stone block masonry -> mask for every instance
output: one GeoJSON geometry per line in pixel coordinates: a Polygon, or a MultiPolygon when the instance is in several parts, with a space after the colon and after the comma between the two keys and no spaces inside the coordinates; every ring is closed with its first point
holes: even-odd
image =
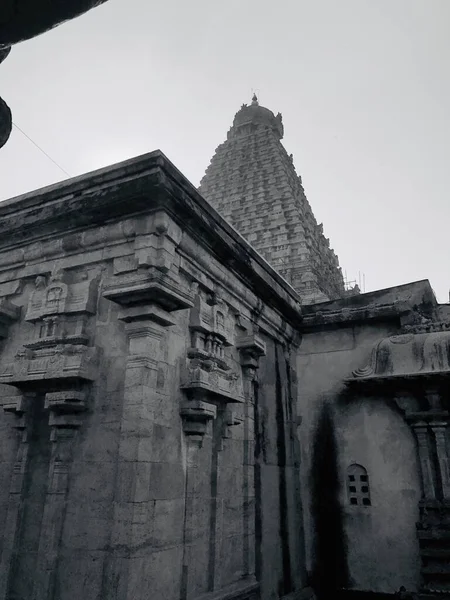
{"type": "Polygon", "coordinates": [[[1,393],[0,532],[0,599],[22,598],[37,600],[145,600],[248,600],[296,597],[306,585],[298,484],[299,450],[292,437],[295,409],[294,379],[289,375],[296,348],[301,311],[297,294],[211,207],[160,152],[155,152],[0,204],[0,389],[1,393]]]}
{"type": "Polygon", "coordinates": [[[233,124],[228,133],[226,141],[218,147],[202,180],[199,189],[201,193],[297,291],[305,304],[338,298],[345,295],[343,278],[337,257],[323,234],[323,226],[317,223],[305,194],[301,179],[296,172],[292,157],[288,155],[281,142],[284,133],[281,114],[275,116],[269,109],[261,107],[255,96],[250,106],[244,104],[235,116],[233,124]]]}

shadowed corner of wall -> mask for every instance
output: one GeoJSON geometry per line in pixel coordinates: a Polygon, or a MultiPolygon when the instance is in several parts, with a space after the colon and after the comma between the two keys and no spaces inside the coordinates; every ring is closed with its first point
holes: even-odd
{"type": "Polygon", "coordinates": [[[338,466],[338,454],[332,410],[328,404],[324,402],[319,415],[313,440],[313,445],[311,491],[312,503],[311,510],[314,528],[313,559],[311,578],[311,584],[315,591],[319,600],[331,600],[339,589],[349,587],[349,577],[345,536],[342,510],[339,499],[341,485],[338,466]]]}
{"type": "MultiPolygon", "coordinates": [[[[355,404],[358,400],[358,396],[355,396],[355,393],[353,389],[347,386],[344,386],[335,394],[334,403],[335,408],[339,411],[339,416],[345,416],[349,411],[353,411],[355,407],[355,404]]],[[[332,412],[329,417],[333,420],[332,412]]]]}

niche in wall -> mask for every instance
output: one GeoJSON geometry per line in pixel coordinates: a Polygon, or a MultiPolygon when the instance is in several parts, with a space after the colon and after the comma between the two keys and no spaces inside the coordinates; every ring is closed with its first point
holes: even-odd
{"type": "Polygon", "coordinates": [[[371,506],[370,492],[369,479],[367,471],[363,466],[355,463],[352,463],[347,470],[347,492],[350,505],[359,506],[364,506],[368,507],[371,506]]]}

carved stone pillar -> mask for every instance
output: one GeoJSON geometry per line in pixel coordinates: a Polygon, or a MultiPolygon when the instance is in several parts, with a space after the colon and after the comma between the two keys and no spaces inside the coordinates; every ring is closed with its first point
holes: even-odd
{"type": "Polygon", "coordinates": [[[413,422],[411,425],[416,437],[418,445],[418,452],[422,478],[423,492],[423,496],[425,500],[436,500],[436,494],[435,481],[432,460],[430,450],[430,446],[429,431],[426,422],[418,421],[420,422],[413,422]]]}
{"type": "Polygon", "coordinates": [[[430,425],[435,437],[437,456],[440,472],[442,485],[443,497],[444,500],[450,500],[450,472],[449,459],[447,449],[447,443],[446,439],[448,422],[443,421],[441,422],[431,422],[430,425]]]}
{"type": "Polygon", "coordinates": [[[135,256],[115,263],[116,276],[105,282],[103,296],[121,306],[117,319],[124,321],[128,344],[119,448],[119,457],[112,543],[116,549],[110,568],[110,579],[114,584],[115,600],[129,600],[134,593],[131,582],[139,580],[141,565],[139,548],[147,545],[153,530],[153,505],[150,476],[155,449],[153,436],[155,408],[162,400],[168,403],[167,392],[159,378],[160,372],[164,372],[167,328],[176,324],[171,312],[191,307],[193,303],[191,292],[180,280],[176,247],[181,236],[181,229],[164,213],[159,213],[142,225],[146,232],[135,239],[135,256]]]}
{"type": "MultiPolygon", "coordinates": [[[[191,340],[187,353],[187,359],[181,387],[187,396],[181,405],[180,412],[183,418],[184,430],[187,435],[204,435],[208,421],[217,415],[216,407],[225,407],[230,403],[240,403],[244,400],[240,378],[232,369],[230,362],[225,358],[225,349],[234,345],[234,329],[235,323],[228,307],[217,292],[213,293],[204,291],[196,295],[194,305],[191,310],[189,327],[191,340]]],[[[228,425],[232,425],[233,419],[229,414],[228,425]]],[[[226,435],[226,431],[221,432],[226,435]]]]}
{"type": "Polygon", "coordinates": [[[130,554],[132,548],[138,548],[151,535],[152,525],[152,506],[150,477],[153,451],[154,410],[160,394],[157,388],[158,373],[164,356],[163,346],[165,339],[167,325],[174,323],[167,314],[162,324],[162,318],[152,319],[146,306],[138,315],[137,307],[133,307],[131,312],[126,310],[121,313],[121,319],[125,321],[125,329],[128,341],[124,387],[124,392],[120,434],[116,500],[114,508],[114,526],[111,543],[119,550],[115,553],[112,578],[117,581],[117,599],[124,600],[130,598],[128,589],[129,581],[136,567],[135,556],[130,554]]]}
{"type": "Polygon", "coordinates": [[[450,496],[450,483],[446,431],[449,415],[444,406],[442,390],[428,384],[425,393],[426,402],[406,393],[398,394],[396,402],[403,412],[416,437],[423,492],[419,508],[420,517],[416,525],[422,561],[421,571],[423,591],[445,591],[448,587],[446,571],[450,555],[443,546],[436,554],[436,543],[440,546],[447,536],[448,511],[450,496]]]}
{"type": "MultiPolygon", "coordinates": [[[[243,474],[245,490],[253,490],[253,467],[248,465],[248,456],[252,455],[253,423],[246,426],[246,440],[241,440],[241,435],[233,439],[232,428],[244,422],[245,390],[246,382],[241,369],[237,368],[233,353],[227,349],[235,346],[236,315],[223,299],[219,289],[209,290],[197,287],[194,305],[191,310],[189,327],[191,340],[181,384],[185,397],[180,408],[189,454],[192,459],[187,468],[187,479],[192,483],[194,473],[198,473],[197,486],[210,486],[208,555],[207,590],[213,594],[224,587],[224,530],[227,526],[224,517],[225,501],[230,498],[230,490],[226,489],[224,482],[224,465],[224,452],[244,449],[245,462],[232,465],[243,474]],[[211,431],[212,437],[206,448],[211,449],[211,472],[201,472],[197,465],[205,463],[205,456],[200,454],[204,436],[211,431]],[[212,428],[208,423],[212,420],[212,428]],[[225,440],[230,440],[226,446],[225,440]]],[[[250,514],[253,510],[253,494],[244,492],[242,502],[242,512],[244,520],[244,534],[245,557],[241,563],[245,582],[254,570],[250,565],[249,535],[253,534],[250,514]]],[[[197,546],[192,542],[185,550],[184,577],[184,598],[189,598],[193,593],[191,572],[195,572],[195,557],[191,554],[194,547],[204,544],[203,540],[197,540],[197,546]]],[[[187,491],[186,532],[191,530],[191,521],[194,517],[190,509],[195,501],[196,489],[189,484],[187,491]]],[[[245,414],[251,419],[251,406],[245,414]]],[[[247,388],[251,397],[251,386],[247,388]]]]}
{"type": "Polygon", "coordinates": [[[222,588],[223,535],[225,526],[224,519],[223,474],[223,438],[226,426],[226,406],[219,406],[217,417],[213,424],[212,452],[211,463],[211,516],[210,520],[211,524],[209,548],[209,591],[216,591],[222,588]]]}
{"type": "Polygon", "coordinates": [[[245,402],[244,409],[244,463],[243,492],[244,498],[243,529],[244,533],[243,542],[243,553],[244,577],[254,577],[255,571],[255,518],[254,453],[255,385],[260,357],[266,354],[265,343],[255,335],[249,335],[239,339],[236,345],[239,350],[243,376],[245,402]]]}
{"type": "Polygon", "coordinates": [[[186,468],[185,483],[185,513],[183,537],[183,554],[182,577],[180,596],[180,600],[187,600],[191,595],[191,591],[195,582],[195,569],[191,569],[196,564],[195,544],[198,534],[196,523],[196,513],[199,509],[198,502],[203,502],[203,499],[199,499],[196,493],[197,481],[199,474],[199,455],[202,445],[200,441],[204,438],[202,433],[199,438],[195,435],[191,436],[187,436],[186,468]]]}
{"type": "Polygon", "coordinates": [[[24,488],[25,476],[28,462],[29,442],[29,437],[31,433],[31,424],[26,411],[27,403],[34,398],[21,395],[3,398],[3,408],[5,412],[13,415],[14,421],[12,425],[19,432],[19,443],[13,468],[10,486],[5,528],[2,541],[3,545],[0,561],[0,600],[6,600],[8,592],[8,585],[14,554],[17,549],[20,524],[20,512],[24,488]]]}
{"type": "MultiPolygon", "coordinates": [[[[48,441],[51,445],[47,492],[43,505],[43,513],[38,543],[36,568],[33,577],[32,600],[45,600],[53,597],[58,555],[65,515],[70,470],[72,462],[73,441],[78,427],[82,424],[80,413],[86,410],[84,394],[77,390],[46,393],[44,409],[49,412],[50,437],[48,441]]],[[[0,598],[5,599],[9,597],[11,581],[21,576],[20,572],[13,572],[15,560],[14,555],[24,550],[19,545],[23,507],[26,477],[30,477],[28,458],[30,447],[29,441],[33,425],[33,403],[38,402],[38,396],[28,393],[21,395],[4,398],[3,403],[4,411],[15,415],[14,427],[21,432],[21,438],[13,471],[0,571],[0,598]]]]}
{"type": "Polygon", "coordinates": [[[44,600],[54,597],[58,555],[64,523],[70,472],[72,461],[74,438],[77,430],[73,427],[61,426],[61,421],[50,418],[50,422],[52,426],[51,439],[52,443],[48,481],[48,488],[42,521],[38,555],[38,562],[33,590],[32,600],[44,600]]]}
{"type": "MultiPolygon", "coordinates": [[[[45,600],[52,597],[67,500],[68,483],[72,459],[73,443],[77,429],[82,423],[81,415],[86,409],[84,388],[97,376],[98,348],[89,345],[90,336],[86,334],[89,317],[95,313],[98,278],[89,280],[86,273],[67,273],[57,270],[50,278],[38,276],[25,313],[25,320],[34,325],[34,334],[17,353],[14,362],[2,364],[0,380],[20,390],[23,395],[13,396],[3,402],[4,411],[16,414],[16,426],[24,431],[19,448],[11,484],[4,549],[1,559],[0,588],[0,599],[24,595],[34,600],[45,600]],[[39,394],[28,393],[38,383],[39,394]],[[47,487],[35,482],[43,482],[47,476],[47,487]]],[[[19,314],[12,305],[2,303],[0,309],[0,321],[10,320],[19,314]]]]}
{"type": "Polygon", "coordinates": [[[183,430],[190,444],[196,444],[201,447],[203,442],[203,438],[207,430],[208,422],[216,418],[217,414],[217,410],[216,406],[208,402],[198,399],[182,400],[180,411],[183,422],[183,430]]]}

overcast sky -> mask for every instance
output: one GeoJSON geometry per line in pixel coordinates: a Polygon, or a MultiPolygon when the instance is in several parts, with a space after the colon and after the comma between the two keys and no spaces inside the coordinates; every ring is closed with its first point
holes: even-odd
{"type": "MultiPolygon", "coordinates": [[[[450,0],[278,0],[164,0],[110,0],[105,5],[38,38],[14,47],[8,59],[0,66],[0,92],[13,110],[13,121],[73,176],[159,148],[197,186],[216,148],[225,138],[235,113],[256,89],[261,104],[282,115],[286,134],[283,143],[293,159],[317,219],[331,243],[349,280],[365,273],[366,291],[428,278],[440,302],[449,302],[449,237],[450,227],[449,178],[450,134],[450,0]]],[[[0,152],[0,200],[68,178],[15,128],[7,145],[0,152]]]]}

